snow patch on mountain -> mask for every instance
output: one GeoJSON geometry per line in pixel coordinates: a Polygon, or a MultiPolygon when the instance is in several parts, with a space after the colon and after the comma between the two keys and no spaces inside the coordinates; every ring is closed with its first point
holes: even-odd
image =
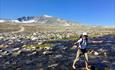
{"type": "Polygon", "coordinates": [[[11,20],[11,21],[16,23],[20,23],[20,21],[16,20],[11,20]]]}
{"type": "Polygon", "coordinates": [[[7,22],[4,20],[0,20],[0,23],[7,22]]]}
{"type": "Polygon", "coordinates": [[[32,23],[36,22],[34,19],[33,20],[23,21],[21,22],[24,23],[32,23]]]}
{"type": "Polygon", "coordinates": [[[12,20],[12,22],[19,23],[32,23],[36,22],[34,19],[33,20],[29,20],[23,21],[16,20],[12,20]]]}
{"type": "Polygon", "coordinates": [[[52,18],[52,16],[47,15],[43,15],[43,16],[48,18],[52,18]]]}

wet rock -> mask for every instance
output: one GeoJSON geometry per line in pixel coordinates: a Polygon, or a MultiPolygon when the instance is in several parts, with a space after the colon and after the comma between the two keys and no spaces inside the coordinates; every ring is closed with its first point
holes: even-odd
{"type": "Polygon", "coordinates": [[[57,55],[55,55],[54,58],[62,58],[64,56],[60,54],[57,55]]]}
{"type": "Polygon", "coordinates": [[[57,64],[52,64],[47,67],[51,68],[56,67],[58,64],[56,63],[57,64]]]}

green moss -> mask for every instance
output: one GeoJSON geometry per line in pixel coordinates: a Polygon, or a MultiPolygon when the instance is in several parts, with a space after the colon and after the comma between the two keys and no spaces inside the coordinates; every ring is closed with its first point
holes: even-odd
{"type": "Polygon", "coordinates": [[[39,44],[35,45],[24,45],[23,48],[24,48],[31,51],[34,50],[41,48],[42,50],[42,48],[47,49],[51,48],[52,46],[52,44],[46,43],[44,44],[37,45],[39,44]]]}
{"type": "Polygon", "coordinates": [[[52,47],[52,44],[46,43],[45,44],[37,45],[36,44],[36,48],[48,48],[52,47]]]}
{"type": "Polygon", "coordinates": [[[12,52],[14,53],[11,55],[16,56],[20,55],[21,51],[14,51],[16,52],[12,52]]]}
{"type": "Polygon", "coordinates": [[[25,46],[21,46],[24,48],[30,50],[35,50],[37,48],[33,45],[23,45],[25,46]]]}

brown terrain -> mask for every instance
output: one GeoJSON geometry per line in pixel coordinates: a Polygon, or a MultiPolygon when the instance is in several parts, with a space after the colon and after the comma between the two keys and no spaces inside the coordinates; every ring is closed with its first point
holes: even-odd
{"type": "MultiPolygon", "coordinates": [[[[99,40],[103,41],[102,43],[98,44],[89,44],[88,50],[89,57],[89,61],[91,66],[91,70],[114,70],[115,68],[115,27],[106,27],[98,26],[94,27],[92,26],[80,25],[64,26],[60,26],[44,25],[32,23],[30,24],[24,24],[18,23],[20,24],[10,23],[0,23],[0,70],[73,70],[72,68],[72,64],[73,60],[75,57],[77,49],[72,49],[73,43],[78,39],[79,35],[83,32],[88,32],[89,36],[90,39],[92,40],[101,41],[99,40]]],[[[85,70],[84,60],[83,59],[83,55],[82,57],[78,63],[76,64],[77,70],[85,70]]]]}

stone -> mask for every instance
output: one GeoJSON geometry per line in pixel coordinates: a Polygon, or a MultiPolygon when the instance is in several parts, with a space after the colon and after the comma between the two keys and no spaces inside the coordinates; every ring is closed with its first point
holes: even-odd
{"type": "Polygon", "coordinates": [[[45,51],[44,50],[43,55],[51,55],[52,53],[52,51],[45,51]]]}
{"type": "Polygon", "coordinates": [[[100,54],[98,52],[94,51],[94,55],[96,55],[96,56],[100,54]]]}
{"type": "Polygon", "coordinates": [[[57,64],[52,64],[47,67],[55,67],[59,64],[55,63],[57,64]]]}

